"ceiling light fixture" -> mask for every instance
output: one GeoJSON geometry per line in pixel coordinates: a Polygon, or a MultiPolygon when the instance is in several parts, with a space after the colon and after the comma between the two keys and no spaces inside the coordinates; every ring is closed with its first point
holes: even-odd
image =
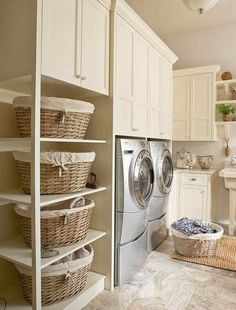
{"type": "Polygon", "coordinates": [[[202,14],[207,11],[214,7],[218,1],[219,0],[183,0],[184,3],[186,7],[193,11],[197,11],[201,14],[202,14]]]}

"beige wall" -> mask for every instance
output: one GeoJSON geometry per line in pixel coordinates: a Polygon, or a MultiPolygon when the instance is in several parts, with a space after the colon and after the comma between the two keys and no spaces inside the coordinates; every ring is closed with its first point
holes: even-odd
{"type": "Polygon", "coordinates": [[[200,29],[196,31],[188,31],[164,38],[165,42],[176,54],[179,58],[179,61],[175,64],[174,68],[179,69],[197,66],[200,66],[220,64],[223,71],[231,71],[234,77],[236,78],[236,42],[235,38],[236,24],[236,20],[235,22],[209,28],[200,29]]]}
{"type": "MultiPolygon", "coordinates": [[[[181,69],[190,67],[220,64],[223,71],[230,70],[236,79],[236,42],[235,38],[236,22],[215,27],[207,28],[196,31],[182,33],[164,38],[168,46],[175,52],[179,59],[175,66],[175,69],[181,69]]],[[[221,169],[224,165],[225,158],[224,153],[224,133],[222,128],[218,128],[218,142],[177,142],[173,143],[173,154],[175,155],[177,151],[184,147],[189,151],[196,154],[213,154],[215,158],[214,164],[214,168],[221,169]]],[[[228,191],[224,188],[224,184],[222,179],[218,177],[217,182],[217,192],[215,192],[217,204],[214,208],[215,208],[216,219],[221,222],[227,222],[229,218],[229,206],[228,191]]],[[[236,125],[235,128],[231,128],[231,138],[230,143],[231,151],[231,155],[236,156],[236,125]]]]}

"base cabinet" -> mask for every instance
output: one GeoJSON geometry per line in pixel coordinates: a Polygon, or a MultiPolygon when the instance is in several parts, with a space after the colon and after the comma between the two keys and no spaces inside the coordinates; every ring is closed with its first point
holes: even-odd
{"type": "Polygon", "coordinates": [[[190,172],[186,172],[183,170],[176,170],[174,173],[174,180],[170,197],[171,202],[169,208],[169,226],[175,221],[181,218],[186,217],[193,219],[199,219],[203,221],[208,222],[214,221],[214,206],[215,202],[212,193],[215,189],[215,171],[212,171],[204,173],[190,172]]]}
{"type": "Polygon", "coordinates": [[[180,218],[185,217],[196,219],[207,220],[207,193],[208,189],[207,187],[188,185],[180,185],[179,207],[179,216],[180,218]]]}

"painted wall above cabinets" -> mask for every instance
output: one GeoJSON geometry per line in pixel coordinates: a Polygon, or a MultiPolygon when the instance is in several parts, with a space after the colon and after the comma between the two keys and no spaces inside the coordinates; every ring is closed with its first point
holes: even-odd
{"type": "Polygon", "coordinates": [[[173,103],[173,141],[215,141],[216,139],[215,119],[216,83],[216,76],[220,68],[219,66],[210,66],[208,67],[198,67],[190,69],[174,71],[174,80],[173,103]]]}
{"type": "Polygon", "coordinates": [[[176,62],[177,58],[159,38],[138,16],[123,0],[118,0],[116,4],[113,16],[115,33],[114,38],[114,131],[116,135],[167,139],[171,139],[172,117],[172,65],[176,62]]]}
{"type": "Polygon", "coordinates": [[[99,93],[109,95],[109,41],[110,13],[109,9],[102,5],[100,1],[96,0],[44,0],[43,11],[43,32],[42,61],[42,71],[44,75],[59,80],[99,93]]]}

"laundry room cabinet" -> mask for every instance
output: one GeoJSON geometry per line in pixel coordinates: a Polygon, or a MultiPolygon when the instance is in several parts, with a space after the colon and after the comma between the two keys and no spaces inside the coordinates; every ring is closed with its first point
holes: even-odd
{"type": "Polygon", "coordinates": [[[213,221],[215,217],[214,212],[216,202],[212,193],[216,191],[216,171],[214,170],[203,171],[199,169],[193,171],[177,169],[174,173],[173,192],[171,195],[171,206],[169,212],[169,225],[176,220],[185,217],[196,219],[200,219],[206,222],[213,221]]]}
{"type": "Polygon", "coordinates": [[[110,11],[97,0],[43,0],[43,33],[42,56],[42,73],[46,76],[82,87],[105,95],[109,95],[109,29],[110,11]]]}
{"type": "Polygon", "coordinates": [[[165,50],[166,53],[160,52],[159,50],[163,43],[156,35],[153,39],[154,43],[149,41],[149,37],[144,35],[137,30],[138,26],[134,22],[126,19],[117,14],[115,26],[116,32],[114,48],[115,50],[115,56],[114,101],[114,127],[116,135],[139,137],[146,137],[167,139],[171,139],[172,115],[172,65],[177,59],[170,50],[165,50]],[[168,53],[171,55],[169,58],[168,53]]]}
{"type": "Polygon", "coordinates": [[[173,108],[173,141],[215,141],[216,137],[215,131],[214,108],[216,97],[215,87],[216,83],[216,75],[219,69],[218,66],[203,67],[183,70],[178,70],[174,72],[173,108]]]}

